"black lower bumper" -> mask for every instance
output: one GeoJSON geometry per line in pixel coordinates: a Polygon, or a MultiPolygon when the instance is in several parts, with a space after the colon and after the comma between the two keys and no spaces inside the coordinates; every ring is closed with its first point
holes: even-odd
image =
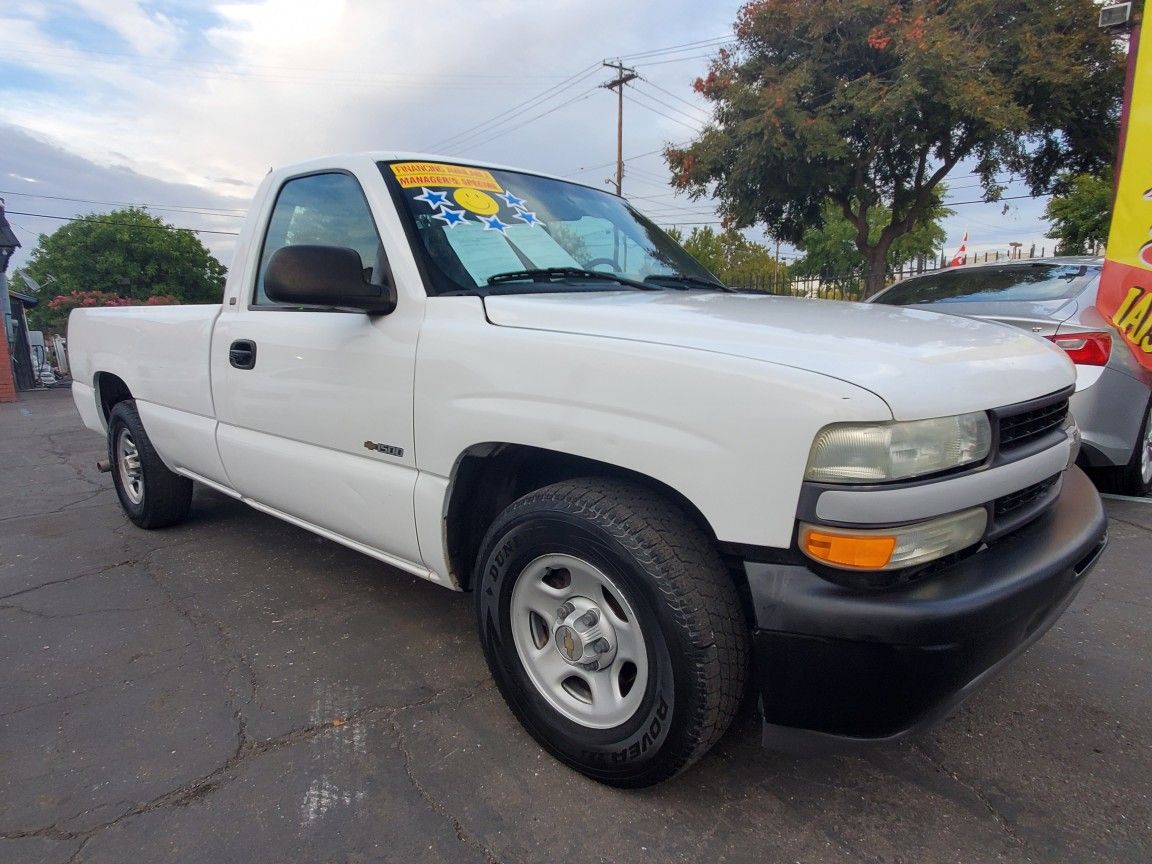
{"type": "Polygon", "coordinates": [[[886,590],[860,590],[833,584],[803,566],[745,563],[755,611],[755,665],[764,717],[766,745],[790,748],[884,741],[900,738],[944,716],[1008,662],[1041,636],[1070,604],[1105,545],[1106,520],[1098,494],[1081,470],[1069,469],[1061,493],[1051,508],[1028,526],[972,556],[910,585],[886,590]]]}

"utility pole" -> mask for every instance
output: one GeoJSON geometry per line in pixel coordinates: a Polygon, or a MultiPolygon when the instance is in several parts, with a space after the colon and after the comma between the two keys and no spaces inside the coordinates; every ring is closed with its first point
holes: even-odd
{"type": "Polygon", "coordinates": [[[623,147],[622,143],[623,133],[623,88],[625,84],[639,77],[635,70],[623,66],[619,61],[612,63],[604,61],[602,65],[617,71],[617,78],[600,86],[616,91],[618,96],[617,151],[617,166],[615,183],[617,196],[622,195],[623,165],[623,147]]]}

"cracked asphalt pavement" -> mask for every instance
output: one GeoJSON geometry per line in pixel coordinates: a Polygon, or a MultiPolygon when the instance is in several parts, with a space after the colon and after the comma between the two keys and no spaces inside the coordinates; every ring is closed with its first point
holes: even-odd
{"type": "Polygon", "coordinates": [[[1048,635],[958,713],[917,741],[861,756],[791,757],[760,750],[755,717],[745,715],[712,753],[686,774],[657,788],[628,793],[604,788],[554,763],[521,731],[494,690],[473,633],[470,598],[415,579],[203,488],[196,490],[192,517],[180,527],[149,533],[123,518],[109,478],[94,469],[105,445],[81,426],[66,390],[30,393],[0,414],[0,862],[420,862],[544,862],[1146,862],[1152,859],[1152,504],[1109,499],[1111,545],[1077,601],[1048,635]]]}

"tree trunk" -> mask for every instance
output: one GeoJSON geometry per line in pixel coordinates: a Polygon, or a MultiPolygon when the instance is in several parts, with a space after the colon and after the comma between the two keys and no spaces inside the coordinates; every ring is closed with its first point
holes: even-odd
{"type": "Polygon", "coordinates": [[[875,246],[871,246],[864,250],[866,259],[866,268],[864,276],[864,298],[873,296],[885,287],[887,275],[887,254],[891,243],[880,243],[875,246]]]}

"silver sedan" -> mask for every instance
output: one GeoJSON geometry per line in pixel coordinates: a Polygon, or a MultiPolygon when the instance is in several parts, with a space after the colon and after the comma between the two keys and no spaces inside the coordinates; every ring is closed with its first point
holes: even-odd
{"type": "Polygon", "coordinates": [[[1114,326],[1098,311],[1095,304],[1103,264],[1100,258],[1065,257],[1004,262],[943,270],[904,280],[875,295],[869,302],[914,307],[996,321],[1028,330],[1061,346],[1077,366],[1078,380],[1070,405],[1084,437],[1080,460],[1103,488],[1127,495],[1143,496],[1152,492],[1152,373],[1138,363],[1114,326]]]}

